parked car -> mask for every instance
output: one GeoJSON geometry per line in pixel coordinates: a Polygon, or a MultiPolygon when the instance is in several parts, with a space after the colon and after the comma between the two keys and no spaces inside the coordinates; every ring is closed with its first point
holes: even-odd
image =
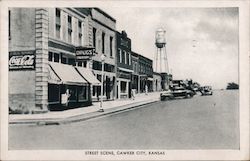
{"type": "Polygon", "coordinates": [[[210,86],[205,86],[201,87],[201,91],[200,89],[202,96],[208,95],[212,95],[213,94],[212,87],[210,86]]]}
{"type": "Polygon", "coordinates": [[[185,87],[180,86],[176,86],[172,88],[170,89],[172,90],[169,90],[165,91],[160,94],[160,99],[163,100],[169,99],[180,98],[190,98],[194,96],[192,95],[196,94],[192,91],[184,88],[185,87]]]}

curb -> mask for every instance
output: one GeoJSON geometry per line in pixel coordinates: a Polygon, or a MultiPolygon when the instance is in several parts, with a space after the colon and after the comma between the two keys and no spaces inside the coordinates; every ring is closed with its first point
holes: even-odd
{"type": "Polygon", "coordinates": [[[133,103],[131,104],[115,107],[107,110],[101,113],[96,111],[97,112],[92,112],[84,114],[76,115],[78,116],[73,116],[65,118],[46,119],[28,120],[19,120],[10,121],[9,124],[14,125],[36,125],[40,126],[49,125],[55,125],[66,124],[76,122],[84,121],[100,117],[117,113],[119,113],[132,110],[132,109],[136,109],[142,106],[152,104],[159,101],[160,100],[152,100],[146,102],[135,104],[133,106],[133,103]]]}

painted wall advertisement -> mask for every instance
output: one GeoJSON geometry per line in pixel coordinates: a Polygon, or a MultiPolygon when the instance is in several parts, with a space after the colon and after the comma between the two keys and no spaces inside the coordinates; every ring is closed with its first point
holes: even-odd
{"type": "Polygon", "coordinates": [[[15,51],[9,52],[9,70],[15,70],[20,69],[18,70],[27,69],[35,69],[35,51],[33,50],[31,51],[15,51]]]}

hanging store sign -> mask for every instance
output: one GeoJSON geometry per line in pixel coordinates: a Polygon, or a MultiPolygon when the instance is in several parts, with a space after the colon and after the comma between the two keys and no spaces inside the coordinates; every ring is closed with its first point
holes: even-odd
{"type": "Polygon", "coordinates": [[[13,52],[9,52],[9,70],[20,69],[34,69],[35,67],[35,51],[15,51],[13,52]]]}
{"type": "Polygon", "coordinates": [[[80,47],[76,48],[76,59],[79,60],[83,60],[90,59],[93,55],[94,57],[95,52],[95,48],[87,48],[83,47],[80,47]]]}

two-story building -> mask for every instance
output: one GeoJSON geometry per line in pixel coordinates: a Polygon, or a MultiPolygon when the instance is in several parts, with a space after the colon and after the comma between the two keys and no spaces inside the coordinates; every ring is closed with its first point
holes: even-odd
{"type": "MultiPolygon", "coordinates": [[[[61,110],[70,108],[87,106],[92,104],[92,95],[95,93],[93,85],[100,88],[100,82],[93,73],[92,68],[95,61],[99,59],[100,53],[100,48],[97,48],[93,42],[93,27],[99,26],[92,19],[98,19],[97,13],[98,9],[82,8],[10,8],[9,11],[9,104],[10,108],[21,109],[27,109],[31,112],[45,112],[49,110],[61,110]]],[[[113,31],[108,37],[103,34],[102,38],[107,41],[102,43],[105,49],[101,48],[104,54],[108,53],[108,57],[112,57],[110,53],[110,46],[115,57],[115,32],[113,31]]],[[[111,64],[115,65],[115,58],[110,58],[111,64]]],[[[104,32],[110,29],[101,23],[100,24],[105,27],[104,32]]],[[[111,77],[115,77],[114,71],[111,77]]],[[[108,58],[104,61],[109,61],[108,58]]]]}
{"type": "MultiPolygon", "coordinates": [[[[116,62],[116,20],[102,10],[98,8],[90,8],[90,10],[92,17],[92,29],[90,30],[92,34],[92,43],[96,53],[97,54],[92,57],[92,68],[98,80],[101,81],[101,76],[102,64],[101,55],[103,54],[105,55],[104,64],[104,72],[103,91],[104,99],[108,100],[113,99],[111,100],[115,99],[116,95],[116,66],[115,68],[116,62]]],[[[101,87],[99,86],[94,86],[93,89],[92,96],[93,100],[99,100],[99,97],[101,93],[101,87]]]]}
{"type": "Polygon", "coordinates": [[[139,56],[139,78],[140,82],[139,89],[140,93],[142,93],[146,92],[146,89],[148,92],[152,92],[153,90],[153,73],[152,62],[154,62],[150,59],[144,56],[140,55],[139,56]]]}
{"type": "Polygon", "coordinates": [[[133,72],[133,67],[131,61],[131,39],[128,37],[126,32],[124,31],[120,32],[116,32],[117,53],[116,59],[117,69],[117,97],[118,99],[123,98],[130,98],[131,96],[131,75],[133,72]]]}
{"type": "Polygon", "coordinates": [[[131,58],[132,58],[131,62],[132,60],[133,72],[131,78],[132,85],[132,89],[135,89],[136,93],[138,93],[140,86],[139,88],[140,83],[139,78],[139,54],[136,53],[132,51],[131,58]]]}

